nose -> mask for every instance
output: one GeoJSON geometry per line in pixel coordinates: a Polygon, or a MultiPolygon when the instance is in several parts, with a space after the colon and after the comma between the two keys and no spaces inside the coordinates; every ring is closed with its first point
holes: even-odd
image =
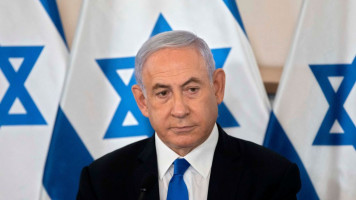
{"type": "Polygon", "coordinates": [[[189,108],[184,99],[183,95],[177,94],[175,94],[173,100],[173,104],[171,112],[171,115],[177,118],[182,118],[186,117],[189,113],[189,108]]]}

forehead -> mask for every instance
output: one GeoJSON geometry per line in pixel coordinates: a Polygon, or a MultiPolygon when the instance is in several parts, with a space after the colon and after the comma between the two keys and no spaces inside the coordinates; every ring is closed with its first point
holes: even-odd
{"type": "Polygon", "coordinates": [[[207,69],[205,61],[199,51],[194,47],[188,46],[190,47],[174,48],[167,48],[161,49],[155,52],[149,56],[143,66],[143,70],[142,71],[143,75],[143,79],[149,79],[153,80],[160,79],[167,77],[176,78],[191,77],[188,75],[195,76],[208,75],[207,69]]]}

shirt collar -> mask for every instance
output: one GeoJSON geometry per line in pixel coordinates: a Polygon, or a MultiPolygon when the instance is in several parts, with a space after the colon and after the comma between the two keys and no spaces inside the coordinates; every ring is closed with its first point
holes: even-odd
{"type": "MultiPolygon", "coordinates": [[[[218,131],[216,123],[213,129],[207,140],[202,143],[202,144],[195,148],[189,153],[184,157],[197,172],[205,178],[209,175],[211,169],[214,153],[218,140],[218,131]]],[[[159,178],[162,179],[167,172],[170,166],[171,166],[175,159],[181,157],[163,143],[156,133],[155,136],[155,140],[156,150],[158,165],[159,178]]]]}

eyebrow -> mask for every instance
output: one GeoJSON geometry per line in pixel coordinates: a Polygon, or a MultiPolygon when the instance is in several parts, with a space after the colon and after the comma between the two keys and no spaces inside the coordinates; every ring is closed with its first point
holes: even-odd
{"type": "MultiPolygon", "coordinates": [[[[191,77],[190,79],[183,83],[181,87],[183,88],[184,87],[189,84],[193,82],[194,83],[199,83],[203,82],[199,79],[195,77],[191,77]]],[[[160,88],[170,88],[172,87],[164,84],[158,83],[156,83],[153,87],[152,89],[153,91],[160,88]]]]}
{"type": "Polygon", "coordinates": [[[159,83],[156,83],[153,87],[152,91],[153,89],[153,91],[160,88],[172,88],[170,86],[159,83]]]}
{"type": "Polygon", "coordinates": [[[184,87],[189,84],[193,82],[194,83],[198,83],[199,85],[202,81],[199,79],[195,77],[192,77],[184,83],[183,84],[181,87],[184,87]]]}

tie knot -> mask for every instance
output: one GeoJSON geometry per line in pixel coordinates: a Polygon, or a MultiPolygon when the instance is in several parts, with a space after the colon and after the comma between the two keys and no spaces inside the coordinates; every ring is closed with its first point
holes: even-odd
{"type": "Polygon", "coordinates": [[[176,159],[174,162],[174,175],[184,175],[185,171],[189,168],[190,164],[184,159],[176,159]]]}

